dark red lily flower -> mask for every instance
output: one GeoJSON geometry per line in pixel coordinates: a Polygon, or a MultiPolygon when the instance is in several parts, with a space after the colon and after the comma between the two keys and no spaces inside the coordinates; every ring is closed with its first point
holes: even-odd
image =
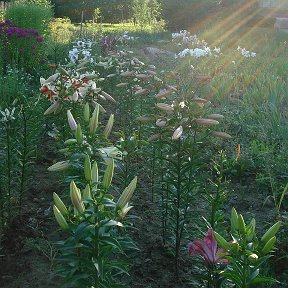
{"type": "Polygon", "coordinates": [[[190,256],[196,255],[200,255],[204,260],[207,265],[214,265],[218,263],[228,263],[228,260],[221,258],[220,254],[225,254],[225,250],[221,248],[217,250],[217,243],[213,233],[213,229],[209,229],[204,239],[205,240],[202,240],[198,239],[193,241],[188,244],[188,252],[190,256]]]}

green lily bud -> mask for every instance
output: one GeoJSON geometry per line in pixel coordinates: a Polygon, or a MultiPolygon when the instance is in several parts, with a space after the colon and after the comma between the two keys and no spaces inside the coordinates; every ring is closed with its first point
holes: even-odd
{"type": "Polygon", "coordinates": [[[84,114],[84,118],[85,122],[86,122],[88,123],[90,119],[90,108],[89,103],[86,103],[84,106],[84,112],[83,110],[84,114]]]}
{"type": "Polygon", "coordinates": [[[76,185],[73,180],[72,182],[71,180],[70,187],[70,195],[72,203],[77,211],[80,213],[83,213],[84,211],[84,205],[81,200],[81,194],[76,185]]]}
{"type": "Polygon", "coordinates": [[[62,215],[67,215],[68,213],[68,211],[65,205],[57,194],[58,193],[53,192],[53,198],[55,206],[56,206],[62,215]]]}
{"type": "Polygon", "coordinates": [[[252,241],[252,240],[255,235],[256,220],[253,218],[250,223],[247,227],[246,232],[246,240],[248,241],[252,241]]]}
{"type": "Polygon", "coordinates": [[[133,208],[133,206],[129,206],[128,203],[124,206],[125,207],[121,209],[120,213],[119,213],[121,218],[124,218],[129,211],[133,208]]]}
{"type": "Polygon", "coordinates": [[[231,242],[233,243],[229,243],[230,247],[230,249],[233,253],[237,253],[239,250],[240,246],[238,242],[236,241],[231,242]]]}
{"type": "Polygon", "coordinates": [[[98,127],[99,117],[99,113],[100,107],[98,103],[96,103],[95,108],[93,112],[92,117],[91,116],[89,125],[90,129],[90,134],[93,135],[96,131],[98,127]]]}
{"type": "Polygon", "coordinates": [[[108,138],[112,130],[112,129],[114,122],[114,114],[111,114],[108,121],[103,133],[106,139],[108,138]]]}
{"type": "Polygon", "coordinates": [[[238,221],[239,229],[240,233],[245,234],[246,230],[246,225],[243,217],[240,213],[238,217],[238,221]]]}
{"type": "Polygon", "coordinates": [[[84,167],[85,179],[88,181],[92,180],[91,179],[91,165],[90,158],[87,154],[85,157],[84,167]]]}
{"type": "Polygon", "coordinates": [[[273,248],[276,241],[276,236],[272,236],[274,237],[271,237],[267,243],[265,245],[262,250],[262,253],[265,254],[269,253],[273,248]]]}
{"type": "Polygon", "coordinates": [[[130,200],[136,188],[137,182],[137,175],[124,190],[121,195],[117,202],[117,205],[121,208],[123,209],[128,203],[130,200]]]}
{"type": "Polygon", "coordinates": [[[90,186],[91,185],[87,184],[84,191],[83,196],[84,199],[91,199],[92,198],[91,195],[91,191],[90,186]]]}
{"type": "Polygon", "coordinates": [[[225,240],[221,235],[214,231],[213,232],[214,236],[216,240],[219,245],[219,246],[227,251],[230,249],[230,243],[225,240]]]}
{"type": "Polygon", "coordinates": [[[69,161],[62,161],[58,162],[50,166],[47,170],[51,172],[62,171],[70,167],[69,161]]]}
{"type": "Polygon", "coordinates": [[[78,124],[76,130],[76,139],[78,144],[82,144],[83,140],[83,136],[82,131],[80,124],[78,124]]]}
{"type": "Polygon", "coordinates": [[[76,139],[69,139],[65,141],[64,144],[65,145],[67,146],[72,145],[78,142],[77,141],[76,139]]]}
{"type": "Polygon", "coordinates": [[[272,237],[276,235],[279,230],[281,226],[281,221],[277,221],[279,222],[276,222],[273,226],[268,229],[266,233],[262,236],[261,241],[264,242],[265,242],[269,241],[272,237]]]}
{"type": "Polygon", "coordinates": [[[248,256],[248,260],[253,263],[257,261],[259,257],[258,256],[258,255],[254,253],[248,256]]]}
{"type": "Polygon", "coordinates": [[[231,211],[231,228],[232,232],[236,232],[237,231],[239,227],[238,222],[238,214],[235,208],[233,207],[231,211]]]}
{"type": "Polygon", "coordinates": [[[114,160],[113,158],[109,158],[108,160],[107,158],[107,168],[106,168],[102,182],[103,187],[106,189],[108,189],[110,187],[112,180],[114,172],[114,160]]]}
{"type": "Polygon", "coordinates": [[[57,205],[53,205],[54,217],[55,215],[56,220],[59,225],[63,230],[67,230],[69,228],[68,224],[65,219],[64,217],[56,206],[57,205]]]}
{"type": "Polygon", "coordinates": [[[97,178],[99,177],[98,174],[98,166],[96,161],[94,161],[92,166],[91,177],[91,183],[94,184],[98,183],[99,179],[97,178]]]}

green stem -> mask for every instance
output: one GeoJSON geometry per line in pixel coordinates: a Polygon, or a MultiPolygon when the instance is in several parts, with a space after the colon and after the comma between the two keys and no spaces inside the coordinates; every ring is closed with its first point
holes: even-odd
{"type": "Polygon", "coordinates": [[[6,123],[6,133],[7,151],[7,183],[8,201],[8,209],[9,219],[11,215],[11,139],[9,131],[10,133],[10,128],[8,123],[6,123]]]}
{"type": "Polygon", "coordinates": [[[177,280],[179,277],[179,256],[181,240],[180,235],[180,218],[181,198],[181,182],[182,178],[181,163],[181,139],[179,139],[178,142],[177,163],[177,191],[175,207],[176,211],[176,223],[175,234],[176,238],[175,249],[175,262],[176,274],[177,280]]]}
{"type": "Polygon", "coordinates": [[[21,163],[22,161],[21,174],[20,191],[19,206],[19,214],[21,215],[22,206],[23,202],[23,198],[25,186],[27,161],[28,150],[27,124],[27,120],[24,109],[22,112],[23,118],[23,139],[22,146],[23,144],[22,154],[22,158],[21,163]]]}

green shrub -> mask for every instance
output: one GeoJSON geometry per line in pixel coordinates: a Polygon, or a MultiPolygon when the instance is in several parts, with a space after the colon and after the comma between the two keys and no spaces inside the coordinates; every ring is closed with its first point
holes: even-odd
{"type": "Polygon", "coordinates": [[[49,33],[49,21],[53,16],[53,12],[51,7],[41,6],[36,4],[20,3],[12,3],[7,9],[5,15],[6,19],[11,20],[13,24],[20,28],[25,29],[30,29],[32,28],[38,30],[42,35],[49,33]]]}

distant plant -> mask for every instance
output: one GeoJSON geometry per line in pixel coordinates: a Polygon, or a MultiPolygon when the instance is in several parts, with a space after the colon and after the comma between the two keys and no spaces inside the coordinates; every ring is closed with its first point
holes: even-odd
{"type": "Polygon", "coordinates": [[[3,59],[4,65],[7,68],[8,65],[14,65],[18,68],[24,68],[26,71],[31,72],[39,66],[45,62],[45,57],[43,47],[43,38],[37,30],[33,29],[24,29],[17,27],[9,20],[5,20],[4,22],[0,23],[0,49],[1,55],[3,59]]]}
{"type": "Polygon", "coordinates": [[[139,24],[141,27],[150,26],[156,28],[160,30],[164,25],[164,21],[162,20],[161,13],[162,10],[160,2],[157,0],[133,0],[132,4],[132,12],[133,22],[134,20],[135,24],[139,24]]]}
{"type": "Polygon", "coordinates": [[[5,18],[10,20],[18,27],[22,29],[34,29],[38,31],[40,35],[45,35],[49,33],[49,21],[53,18],[53,13],[51,7],[29,3],[17,3],[17,2],[9,5],[5,12],[5,18]]]}

